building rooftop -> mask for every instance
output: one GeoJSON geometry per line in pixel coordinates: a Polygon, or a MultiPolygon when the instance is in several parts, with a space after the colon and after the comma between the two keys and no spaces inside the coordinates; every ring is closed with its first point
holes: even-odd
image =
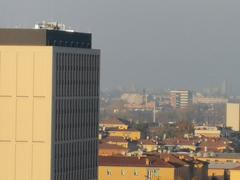
{"type": "Polygon", "coordinates": [[[126,150],[128,149],[124,147],[119,145],[104,143],[100,143],[99,145],[99,149],[119,149],[126,150]]]}
{"type": "Polygon", "coordinates": [[[156,143],[149,139],[141,139],[140,141],[139,139],[139,143],[143,145],[156,145],[156,143]]]}
{"type": "Polygon", "coordinates": [[[239,167],[240,167],[240,163],[225,162],[223,163],[209,163],[208,167],[210,168],[208,169],[233,169],[239,167]]]}
{"type": "Polygon", "coordinates": [[[0,45],[14,45],[35,46],[56,46],[69,47],[82,48],[86,48],[90,49],[92,45],[91,43],[92,39],[92,35],[89,33],[72,32],[68,31],[61,30],[55,29],[17,29],[14,28],[10,29],[0,29],[0,45]]]}
{"type": "Polygon", "coordinates": [[[213,156],[206,157],[208,158],[212,158],[227,159],[240,159],[240,153],[214,153],[213,156]]]}
{"type": "Polygon", "coordinates": [[[114,136],[110,136],[101,140],[103,141],[101,142],[115,142],[128,143],[128,141],[122,137],[114,136]]]}
{"type": "Polygon", "coordinates": [[[180,166],[167,162],[166,162],[158,158],[139,157],[134,157],[120,156],[118,157],[116,156],[102,157],[100,155],[99,160],[99,165],[102,166],[116,166],[133,167],[167,167],[171,168],[178,167],[180,166]]]}
{"type": "Polygon", "coordinates": [[[141,132],[135,129],[129,128],[131,129],[122,129],[114,128],[110,128],[109,127],[108,132],[139,132],[139,133],[141,132]]]}
{"type": "Polygon", "coordinates": [[[98,123],[105,125],[103,124],[108,124],[121,125],[125,125],[125,123],[123,123],[121,119],[117,118],[111,118],[113,119],[108,119],[102,120],[98,123]]]}

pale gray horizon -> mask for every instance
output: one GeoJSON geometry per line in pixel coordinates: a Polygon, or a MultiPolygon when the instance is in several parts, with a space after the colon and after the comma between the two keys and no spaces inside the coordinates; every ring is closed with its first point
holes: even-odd
{"type": "Polygon", "coordinates": [[[76,30],[84,32],[91,32],[93,35],[93,48],[101,49],[102,53],[101,84],[102,88],[121,86],[129,86],[134,85],[141,88],[199,88],[208,87],[220,85],[224,79],[231,83],[235,94],[240,95],[239,71],[240,63],[240,23],[239,19],[240,15],[240,1],[228,0],[203,0],[199,1],[187,0],[175,0],[169,1],[155,0],[69,0],[0,0],[0,28],[11,27],[33,27],[35,23],[43,20],[61,22],[76,30]]]}

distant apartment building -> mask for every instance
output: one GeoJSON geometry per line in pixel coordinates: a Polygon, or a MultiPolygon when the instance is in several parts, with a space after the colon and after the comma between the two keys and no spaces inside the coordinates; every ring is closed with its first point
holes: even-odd
{"type": "Polygon", "coordinates": [[[123,137],[125,139],[132,141],[138,141],[141,137],[141,132],[137,130],[133,129],[122,130],[114,129],[113,130],[109,130],[108,133],[109,136],[112,137],[123,137]]]}
{"type": "Polygon", "coordinates": [[[146,152],[150,152],[157,151],[158,149],[158,143],[153,141],[149,139],[142,139],[140,140],[139,141],[138,146],[142,151],[146,152]]]}
{"type": "Polygon", "coordinates": [[[226,125],[227,127],[231,127],[232,129],[232,130],[236,131],[240,131],[240,104],[238,103],[227,103],[226,108],[226,125]]]}
{"type": "Polygon", "coordinates": [[[99,79],[100,51],[91,48],[91,34],[60,30],[53,29],[0,29],[0,180],[73,180],[77,179],[82,180],[94,180],[98,179],[97,167],[98,163],[98,135],[99,103],[99,79]]]}
{"type": "Polygon", "coordinates": [[[142,94],[132,93],[125,93],[121,96],[121,100],[123,100],[130,104],[140,105],[144,103],[144,96],[142,94]]]}
{"type": "Polygon", "coordinates": [[[194,135],[198,137],[204,137],[215,138],[219,138],[221,134],[221,133],[220,129],[219,131],[217,127],[203,126],[195,126],[194,129],[194,135]]]}
{"type": "Polygon", "coordinates": [[[188,90],[177,90],[173,91],[170,91],[170,102],[172,107],[178,109],[182,109],[189,108],[192,104],[193,99],[192,96],[192,91],[188,90]]]}
{"type": "Polygon", "coordinates": [[[228,99],[224,98],[208,97],[194,97],[193,99],[193,103],[198,104],[211,104],[209,105],[214,104],[226,104],[228,101],[228,99]]]}

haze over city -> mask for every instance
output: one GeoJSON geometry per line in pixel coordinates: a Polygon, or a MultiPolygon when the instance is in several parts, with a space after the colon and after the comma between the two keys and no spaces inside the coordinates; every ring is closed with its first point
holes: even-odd
{"type": "Polygon", "coordinates": [[[233,92],[238,95],[240,89],[238,71],[240,63],[239,43],[240,39],[239,8],[240,2],[231,0],[227,1],[221,0],[212,0],[192,1],[188,0],[176,1],[152,1],[138,0],[124,1],[120,0],[114,1],[108,0],[96,1],[80,0],[82,1],[44,0],[39,1],[25,0],[21,1],[13,0],[2,0],[0,3],[1,8],[0,13],[1,18],[0,27],[32,27],[35,23],[43,20],[64,22],[68,26],[79,31],[93,33],[93,43],[95,48],[101,47],[102,51],[102,75],[101,84],[102,88],[121,86],[129,86],[134,85],[140,88],[150,87],[153,88],[178,88],[187,87],[192,89],[215,86],[221,84],[224,80],[228,80],[231,84],[233,88],[233,92]]]}
{"type": "Polygon", "coordinates": [[[170,1],[152,0],[91,0],[21,0],[0,0],[0,176],[0,180],[183,180],[240,180],[240,87],[239,78],[240,56],[239,49],[240,44],[239,1],[213,0],[194,1],[190,0],[174,0],[170,1]]]}

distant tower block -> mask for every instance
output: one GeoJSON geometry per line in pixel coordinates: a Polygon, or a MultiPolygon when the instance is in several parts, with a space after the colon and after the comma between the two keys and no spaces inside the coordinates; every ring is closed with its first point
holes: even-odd
{"type": "Polygon", "coordinates": [[[182,109],[189,108],[192,104],[192,92],[189,90],[176,90],[174,91],[170,91],[170,96],[171,106],[174,108],[178,109],[178,108],[182,109]]]}
{"type": "Polygon", "coordinates": [[[238,103],[227,103],[226,114],[226,125],[227,127],[231,127],[232,129],[232,130],[236,131],[240,131],[240,104],[238,103]]]}

